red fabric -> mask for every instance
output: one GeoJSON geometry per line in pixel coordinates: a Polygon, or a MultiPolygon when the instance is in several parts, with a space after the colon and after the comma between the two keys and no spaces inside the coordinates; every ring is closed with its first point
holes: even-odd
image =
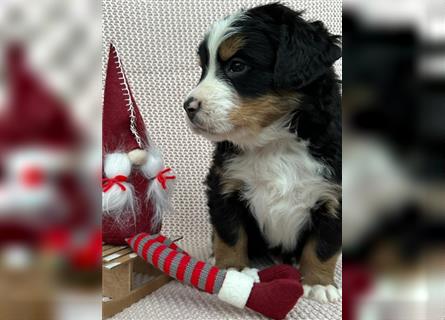
{"type": "MultiPolygon", "coordinates": [[[[138,235],[137,235],[134,243],[134,247],[133,247],[135,251],[137,251],[140,243],[142,239],[147,235],[143,233],[142,233],[138,235]]],[[[131,240],[132,239],[128,240],[131,241],[131,240]]]]}
{"type": "Polygon", "coordinates": [[[247,307],[268,317],[274,319],[284,319],[286,316],[292,309],[303,294],[303,289],[301,283],[293,279],[277,279],[272,281],[263,283],[255,283],[253,287],[250,295],[246,304],[247,307]]]}
{"type": "MultiPolygon", "coordinates": [[[[163,251],[164,249],[165,251],[166,246],[163,245],[159,247],[153,252],[152,262],[154,267],[159,268],[158,264],[160,255],[163,251]]],[[[161,243],[163,242],[159,241],[157,241],[161,243]]]]}
{"type": "Polygon", "coordinates": [[[261,282],[267,282],[272,281],[278,279],[292,279],[297,281],[301,281],[301,276],[299,271],[295,268],[290,265],[284,264],[279,264],[262,270],[258,272],[258,276],[259,276],[261,282]]]}
{"type": "Polygon", "coordinates": [[[103,134],[103,145],[105,152],[117,150],[128,152],[132,150],[140,148],[133,134],[130,130],[130,113],[128,109],[128,99],[131,99],[134,109],[134,113],[136,117],[136,129],[145,147],[148,145],[145,126],[142,117],[134,99],[129,86],[127,87],[130,94],[129,98],[122,85],[124,74],[120,74],[119,64],[117,60],[117,53],[114,46],[110,45],[104,93],[103,118],[102,128],[103,134]]]}
{"type": "Polygon", "coordinates": [[[102,184],[103,192],[107,192],[108,190],[112,188],[113,185],[118,185],[122,191],[126,191],[126,187],[122,184],[122,182],[126,182],[128,180],[126,176],[120,175],[118,175],[112,178],[103,178],[102,180],[102,184]]]}
{"type": "Polygon", "coordinates": [[[159,182],[164,190],[167,189],[167,180],[177,179],[176,178],[176,176],[168,176],[165,174],[169,172],[173,169],[169,168],[165,168],[165,169],[161,171],[157,174],[156,178],[159,182]]]}
{"type": "Polygon", "coordinates": [[[343,290],[344,294],[343,301],[343,318],[346,320],[354,320],[359,318],[357,312],[361,306],[361,299],[372,290],[374,281],[373,273],[366,264],[360,264],[343,263],[343,290]]]}
{"type": "Polygon", "coordinates": [[[40,168],[36,167],[30,167],[25,169],[24,169],[22,173],[22,181],[24,185],[30,188],[35,188],[41,186],[45,179],[45,175],[44,171],[40,168]]]}
{"type": "Polygon", "coordinates": [[[9,47],[7,52],[8,80],[10,91],[10,99],[1,123],[2,127],[0,139],[0,143],[1,147],[13,147],[36,144],[48,147],[67,148],[71,148],[80,145],[84,139],[80,130],[69,113],[69,109],[61,98],[56,96],[45,84],[45,80],[39,77],[31,70],[26,62],[26,56],[21,47],[13,45],[9,47]]]}
{"type": "Polygon", "coordinates": [[[100,229],[90,235],[89,235],[87,243],[74,249],[72,253],[71,260],[72,264],[75,268],[84,270],[99,266],[101,262],[102,246],[101,231],[100,229]]]}
{"type": "Polygon", "coordinates": [[[80,233],[82,241],[79,241],[79,233],[69,229],[57,228],[49,231],[42,240],[41,248],[45,250],[62,254],[71,264],[71,266],[79,270],[95,269],[100,265],[101,261],[102,247],[101,230],[99,229],[80,233]]]}
{"type": "Polygon", "coordinates": [[[205,291],[212,294],[213,292],[216,276],[219,270],[218,268],[214,267],[212,267],[209,272],[205,287],[205,291]]]}
{"type": "MultiPolygon", "coordinates": [[[[173,242],[168,246],[168,247],[172,249],[173,250],[178,250],[179,247],[173,242]]],[[[182,253],[186,254],[186,252],[182,251],[182,253]]]]}
{"type": "Polygon", "coordinates": [[[167,255],[164,265],[164,271],[166,274],[170,274],[170,272],[171,264],[174,258],[177,254],[174,250],[167,255]]]}
{"type": "Polygon", "coordinates": [[[142,258],[147,261],[148,259],[148,251],[150,246],[155,242],[157,242],[156,238],[154,239],[148,240],[144,245],[142,249],[142,258]]]}
{"type": "Polygon", "coordinates": [[[69,245],[70,241],[70,234],[68,230],[64,229],[56,228],[55,230],[51,230],[45,234],[45,236],[42,242],[42,247],[46,250],[55,250],[62,251],[66,250],[69,245]]]}
{"type": "Polygon", "coordinates": [[[198,287],[199,283],[199,279],[201,272],[205,265],[205,262],[201,261],[198,261],[192,273],[191,282],[192,285],[196,287],[198,287]]]}
{"type": "Polygon", "coordinates": [[[185,255],[181,260],[178,267],[177,271],[177,275],[176,277],[178,281],[183,282],[184,278],[185,270],[187,266],[191,259],[191,257],[187,255],[185,255]]]}

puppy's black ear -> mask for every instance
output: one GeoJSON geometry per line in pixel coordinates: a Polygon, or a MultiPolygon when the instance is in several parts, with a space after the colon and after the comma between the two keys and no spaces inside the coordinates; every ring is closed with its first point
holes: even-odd
{"type": "Polygon", "coordinates": [[[335,61],[341,57],[341,48],[339,44],[339,37],[331,35],[321,21],[309,23],[303,20],[299,15],[295,15],[292,19],[287,19],[280,27],[279,45],[276,58],[276,62],[274,72],[274,80],[276,88],[281,89],[299,89],[309,84],[328,71],[335,61]]]}

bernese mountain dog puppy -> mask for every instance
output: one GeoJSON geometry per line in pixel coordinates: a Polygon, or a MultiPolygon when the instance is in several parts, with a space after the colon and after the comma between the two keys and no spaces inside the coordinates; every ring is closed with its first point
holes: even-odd
{"type": "Polygon", "coordinates": [[[212,165],[206,181],[210,218],[213,228],[213,248],[216,265],[226,268],[233,267],[241,269],[248,266],[249,259],[272,252],[279,253],[287,262],[298,258],[306,295],[322,302],[339,300],[340,291],[334,284],[334,271],[341,249],[341,105],[340,84],[332,65],[342,55],[338,36],[331,35],[321,21],[308,22],[298,13],[277,2],[236,13],[214,24],[199,47],[198,52],[202,72],[199,84],[190,92],[184,104],[188,123],[192,130],[216,143],[212,165]]]}

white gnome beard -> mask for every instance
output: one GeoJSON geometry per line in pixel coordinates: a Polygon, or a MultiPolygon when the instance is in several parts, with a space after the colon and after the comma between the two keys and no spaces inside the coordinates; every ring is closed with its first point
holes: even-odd
{"type": "Polygon", "coordinates": [[[167,181],[167,188],[168,189],[164,190],[159,182],[155,179],[150,182],[147,194],[147,201],[151,201],[155,213],[152,218],[152,225],[154,229],[158,227],[162,221],[163,213],[171,211],[170,196],[170,191],[173,185],[172,180],[167,181]]]}
{"type": "Polygon", "coordinates": [[[150,145],[147,150],[148,155],[146,161],[140,168],[145,177],[150,180],[149,186],[147,190],[147,194],[146,201],[150,201],[152,206],[153,206],[154,212],[152,219],[152,228],[154,229],[158,227],[162,221],[163,213],[171,210],[170,199],[170,192],[173,186],[172,180],[167,180],[167,189],[163,190],[161,183],[156,178],[159,172],[165,169],[162,155],[158,149],[150,145]]]}
{"type": "MultiPolygon", "coordinates": [[[[124,219],[123,214],[130,212],[135,219],[137,203],[133,185],[127,182],[114,183],[110,189],[105,192],[102,192],[102,208],[103,214],[113,216],[116,220],[116,221],[124,223],[124,219]],[[122,190],[119,184],[123,186],[125,190],[122,190]]],[[[104,173],[106,178],[112,179],[119,175],[129,177],[131,170],[131,161],[126,153],[114,153],[105,155],[104,164],[104,173]]]]}
{"type": "Polygon", "coordinates": [[[126,182],[122,183],[126,190],[122,190],[119,186],[115,184],[106,192],[102,192],[102,209],[104,214],[114,216],[118,220],[122,220],[123,218],[121,215],[126,212],[130,212],[134,218],[136,210],[136,202],[134,190],[134,186],[126,182]]]}

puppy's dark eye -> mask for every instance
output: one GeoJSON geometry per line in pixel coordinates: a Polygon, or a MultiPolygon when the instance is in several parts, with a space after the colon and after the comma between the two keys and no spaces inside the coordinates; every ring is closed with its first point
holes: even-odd
{"type": "Polygon", "coordinates": [[[235,59],[231,61],[230,62],[227,67],[227,72],[235,74],[238,74],[244,72],[247,68],[246,64],[243,61],[235,59]]]}

